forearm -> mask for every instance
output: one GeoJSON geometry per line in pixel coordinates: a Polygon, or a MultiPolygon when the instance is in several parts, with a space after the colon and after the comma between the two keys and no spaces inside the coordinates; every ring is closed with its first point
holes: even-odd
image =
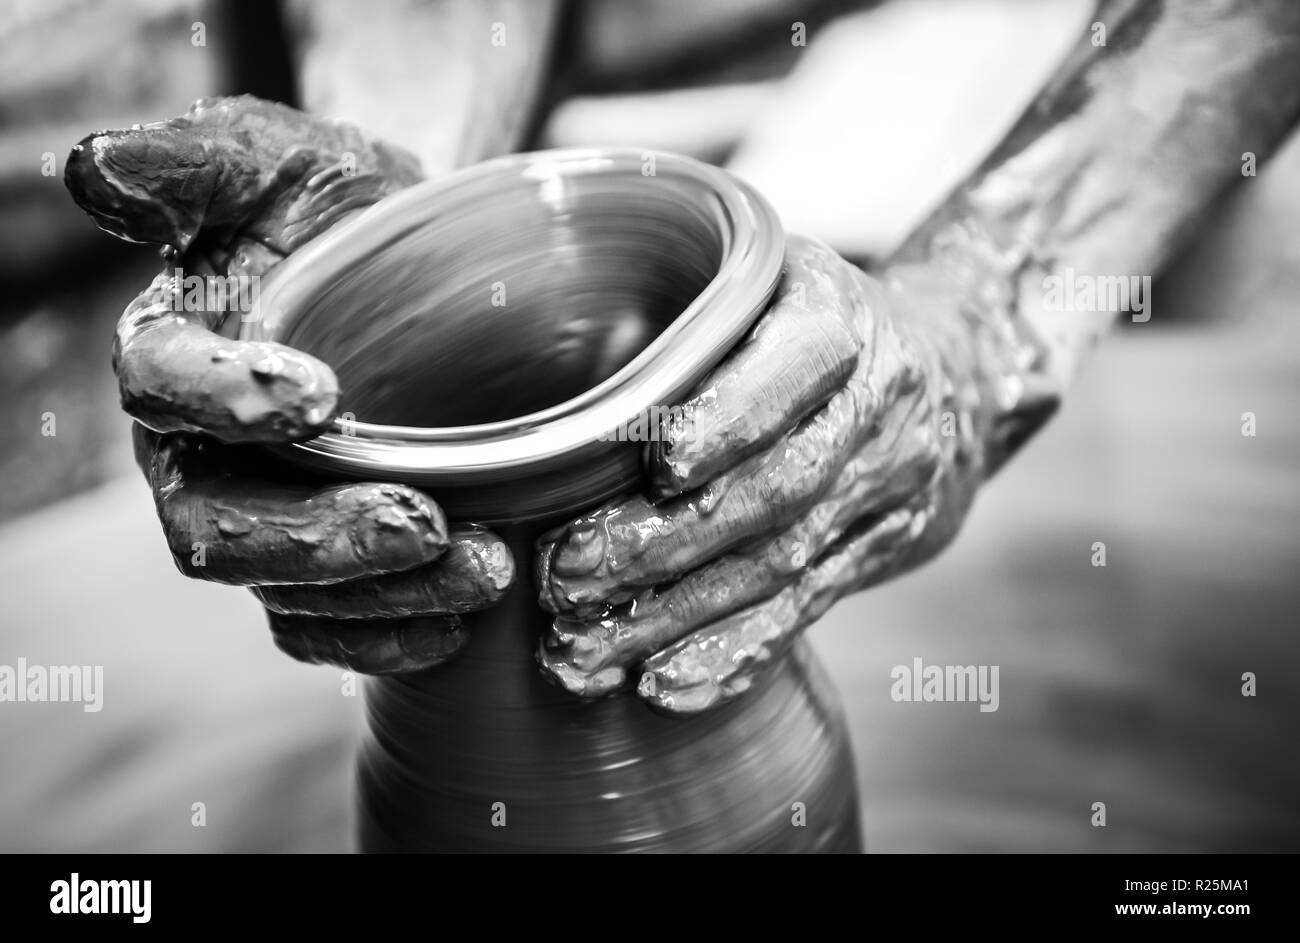
{"type": "Polygon", "coordinates": [[[288,17],[303,106],[311,112],[352,121],[378,137],[406,147],[418,155],[429,177],[518,149],[532,119],[532,111],[544,81],[560,0],[411,0],[362,5],[346,0],[289,0],[288,17]]]}
{"type": "Polygon", "coordinates": [[[1095,46],[1090,32],[999,149],[915,236],[885,274],[904,302],[897,322],[938,365],[950,385],[939,412],[952,409],[970,437],[971,476],[987,477],[1050,416],[1094,345],[1120,311],[1138,322],[1151,317],[1150,280],[1185,242],[1216,197],[1241,176],[1248,151],[1260,163],[1279,145],[1300,114],[1300,5],[1290,0],[1243,0],[1230,4],[1188,1],[1162,4],[1101,3],[1095,19],[1107,29],[1105,46],[1095,46]]]}

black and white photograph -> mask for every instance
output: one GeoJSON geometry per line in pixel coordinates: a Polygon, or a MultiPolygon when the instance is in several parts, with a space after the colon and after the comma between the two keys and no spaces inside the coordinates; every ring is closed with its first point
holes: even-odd
{"type": "Polygon", "coordinates": [[[170,867],[134,855],[436,853],[981,854],[1139,855],[1084,897],[1116,924],[1151,914],[1223,924],[1250,918],[1253,887],[1235,858],[1300,851],[1300,1],[1270,0],[0,0],[0,853],[61,857],[24,908],[146,924],[166,894],[109,866],[124,854],[157,879],[170,867]],[[1140,855],[1216,855],[1157,868],[1140,855]]]}

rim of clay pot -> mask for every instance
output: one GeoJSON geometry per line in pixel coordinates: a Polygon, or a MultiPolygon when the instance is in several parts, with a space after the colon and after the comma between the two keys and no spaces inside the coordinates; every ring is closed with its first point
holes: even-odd
{"type": "MultiPolygon", "coordinates": [[[[255,313],[241,324],[241,337],[257,340],[283,340],[338,275],[418,229],[439,212],[523,179],[533,184],[534,198],[576,176],[642,177],[651,158],[654,176],[698,197],[696,206],[715,228],[722,254],[716,273],[695,299],[630,361],[585,392],[535,412],[485,424],[435,427],[403,426],[336,419],[331,431],[312,440],[272,449],[290,462],[347,478],[388,480],[429,487],[450,515],[489,522],[530,519],[571,511],[636,483],[641,450],[606,438],[640,411],[677,402],[709,372],[743,336],[769,302],[783,269],[784,233],[776,212],[755,189],[726,171],[680,155],[612,148],[540,151],[501,157],[392,195],[321,236],[279,265],[263,283],[255,313]]],[[[641,184],[637,199],[654,198],[655,189],[641,184]]]]}

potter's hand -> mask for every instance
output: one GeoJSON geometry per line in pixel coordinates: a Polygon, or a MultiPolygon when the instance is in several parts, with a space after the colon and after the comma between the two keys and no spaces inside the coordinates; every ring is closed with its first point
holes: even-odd
{"type": "Polygon", "coordinates": [[[1157,273],[1218,194],[1240,178],[1241,140],[1253,142],[1248,156],[1262,156],[1292,133],[1300,106],[1300,6],[1289,0],[1227,4],[1206,1],[1164,5],[1150,16],[1112,16],[1110,45],[1080,40],[1008,138],[908,241],[877,285],[808,243],[792,242],[787,279],[754,336],[714,373],[666,426],[648,468],[657,505],[640,498],[605,507],[565,527],[540,549],[541,600],[560,614],[540,653],[545,667],[570,690],[595,696],[618,685],[626,673],[653,706],[684,714],[724,702],[750,686],[758,671],[837,598],[923,561],[951,539],[979,485],[1048,417],[1115,313],[1106,303],[1063,312],[1049,285],[1075,273],[1157,273]]]}
{"type": "Polygon", "coordinates": [[[598,696],[634,681],[641,697],[663,711],[686,714],[717,705],[747,690],[757,674],[839,598],[923,562],[948,542],[957,530],[986,469],[996,462],[985,374],[969,362],[970,334],[962,338],[961,287],[931,271],[899,270],[878,283],[811,239],[789,239],[785,274],[772,303],[748,339],[663,424],[647,453],[651,494],[608,504],[544,537],[537,563],[542,605],[558,615],[538,650],[544,669],[570,692],[598,696]]]}
{"type": "Polygon", "coordinates": [[[240,314],[227,303],[207,307],[212,285],[249,290],[276,262],[348,214],[420,179],[419,163],[407,152],[367,138],[354,128],[246,97],[204,100],[182,118],[125,131],[96,133],[77,146],[68,161],[67,183],[78,203],[108,232],[136,241],[162,243],[179,251],[179,270],[170,265],[127,309],[118,327],[113,356],[124,407],[135,419],[136,458],[150,481],[167,542],[183,574],[219,582],[251,586],[268,610],[277,644],[296,658],[375,673],[420,669],[450,658],[465,641],[455,614],[488,606],[501,597],[513,578],[512,556],[496,535],[473,527],[449,527],[436,503],[412,487],[377,483],[314,485],[275,467],[255,444],[307,440],[330,427],[338,402],[337,380],[326,364],[280,344],[234,341],[240,314]],[[180,275],[239,276],[194,284],[180,275]]]}

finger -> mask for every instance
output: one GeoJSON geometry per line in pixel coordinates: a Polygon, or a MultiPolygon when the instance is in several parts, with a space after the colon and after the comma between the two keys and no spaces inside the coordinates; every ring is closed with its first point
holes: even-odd
{"type": "Polygon", "coordinates": [[[862,330],[871,319],[862,312],[868,297],[858,286],[869,281],[822,244],[803,237],[788,238],[785,271],[771,305],[748,338],[679,409],[670,410],[648,452],[652,497],[663,498],[694,489],[766,446],[841,389],[855,367],[864,341],[862,330]]]}
{"type": "Polygon", "coordinates": [[[468,643],[468,634],[455,616],[384,620],[337,620],[307,616],[291,616],[268,612],[268,618],[275,643],[283,652],[300,661],[315,664],[326,664],[365,674],[388,674],[410,672],[434,667],[454,657],[468,643]]]}
{"type": "Polygon", "coordinates": [[[763,670],[784,654],[802,629],[816,620],[840,597],[879,581],[906,564],[906,551],[925,522],[925,513],[909,507],[894,510],[865,531],[843,542],[806,574],[769,599],[694,632],[643,662],[637,694],[654,709],[670,714],[687,715],[704,711],[736,698],[750,689],[763,670]]]}
{"type": "Polygon", "coordinates": [[[863,359],[844,388],[824,406],[767,450],[714,480],[701,490],[657,507],[640,496],[601,509],[545,536],[539,544],[538,569],[540,604],[551,612],[589,614],[598,607],[628,602],[644,588],[668,581],[703,564],[739,543],[789,526],[827,491],[847,460],[875,431],[883,408],[919,394],[922,382],[919,368],[901,361],[884,366],[882,357],[877,365],[889,381],[872,383],[868,375],[875,367],[863,359]]]}
{"type": "Polygon", "coordinates": [[[280,442],[308,439],[328,429],[338,404],[338,383],[331,369],[315,358],[277,343],[235,341],[209,331],[219,313],[187,310],[176,279],[164,272],[126,309],[118,325],[114,350],[114,364],[123,408],[145,426],[160,432],[204,432],[226,442],[280,442]]]}
{"type": "Polygon", "coordinates": [[[367,136],[352,125],[314,116],[287,106],[245,95],[199,99],[184,116],[125,129],[94,132],[75,145],[66,163],[65,183],[75,201],[105,231],[131,241],[168,245],[185,252],[201,232],[245,233],[284,255],[333,222],[338,213],[367,205],[421,178],[418,160],[408,152],[367,136]]]}
{"type": "Polygon", "coordinates": [[[187,575],[217,582],[244,585],[315,582],[330,583],[415,567],[436,560],[448,546],[447,524],[439,507],[424,494],[406,486],[378,483],[350,483],[318,488],[297,484],[283,484],[252,477],[257,461],[243,462],[244,452],[184,434],[161,436],[136,425],[136,457],[148,477],[167,542],[179,569],[187,575]]]}
{"type": "Polygon", "coordinates": [[[591,621],[559,616],[543,638],[538,655],[542,666],[563,688],[579,696],[600,697],[625,685],[630,670],[647,657],[695,630],[774,595],[802,573],[863,516],[880,515],[928,487],[938,463],[938,450],[917,412],[925,407],[917,398],[910,409],[895,409],[895,418],[844,467],[829,493],[789,529],[742,551],[728,553],[688,573],[678,581],[645,593],[630,605],[591,621]]]}
{"type": "Polygon", "coordinates": [[[689,571],[748,538],[787,526],[827,489],[854,444],[853,397],[837,396],[823,411],[769,451],[751,459],[710,483],[701,491],[657,507],[639,495],[576,520],[555,535],[547,535],[539,546],[540,603],[553,613],[586,615],[603,607],[628,602],[642,590],[689,571]]]}
{"type": "Polygon", "coordinates": [[[797,573],[798,548],[784,535],[767,542],[759,552],[727,555],[689,574],[660,592],[648,590],[642,597],[606,615],[587,620],[559,614],[539,642],[538,659],[543,671],[568,692],[580,697],[601,697],[626,686],[631,668],[708,620],[705,613],[735,609],[774,593],[797,573]]]}
{"type": "Polygon", "coordinates": [[[409,570],[324,586],[302,585],[258,586],[252,591],[268,610],[284,615],[306,615],[339,619],[402,618],[435,614],[463,613],[487,608],[500,600],[512,584],[515,572],[513,559],[506,544],[492,532],[461,525],[450,530],[448,549],[434,562],[409,570]]]}

